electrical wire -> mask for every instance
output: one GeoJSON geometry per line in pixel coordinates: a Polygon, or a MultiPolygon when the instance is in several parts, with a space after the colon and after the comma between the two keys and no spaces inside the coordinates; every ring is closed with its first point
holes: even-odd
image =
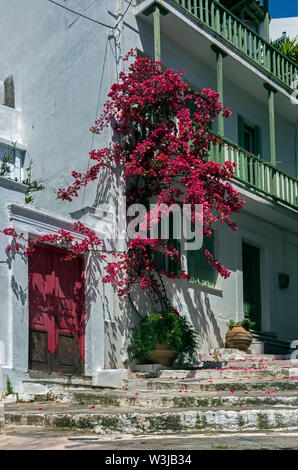
{"type": "Polygon", "coordinates": [[[127,13],[129,9],[132,4],[132,1],[134,0],[130,0],[130,1],[125,11],[120,20],[119,20],[114,28],[116,29],[122,20],[123,20],[127,13]]]}
{"type": "Polygon", "coordinates": [[[117,23],[115,26],[112,26],[99,21],[92,18],[67,7],[53,0],[48,0],[49,2],[66,10],[83,18],[93,22],[111,29],[116,29],[124,18],[132,4],[132,0],[130,0],[130,1],[124,13],[121,18],[117,23]]]}

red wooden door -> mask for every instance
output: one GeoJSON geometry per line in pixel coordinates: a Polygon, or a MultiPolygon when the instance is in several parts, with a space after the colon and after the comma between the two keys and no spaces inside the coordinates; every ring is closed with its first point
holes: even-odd
{"type": "Polygon", "coordinates": [[[37,247],[29,261],[29,329],[30,333],[29,342],[29,368],[48,371],[58,371],[73,374],[83,374],[85,327],[84,302],[84,264],[83,257],[78,257],[70,261],[64,261],[65,251],[48,246],[37,247]]]}

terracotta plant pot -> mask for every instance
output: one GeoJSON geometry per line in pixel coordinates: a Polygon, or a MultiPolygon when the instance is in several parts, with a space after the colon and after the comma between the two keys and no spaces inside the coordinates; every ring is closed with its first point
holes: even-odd
{"type": "Polygon", "coordinates": [[[178,356],[178,352],[169,348],[169,346],[165,344],[155,344],[155,349],[151,351],[148,355],[149,359],[151,360],[155,363],[160,364],[166,366],[171,366],[174,361],[177,357],[178,356]]]}
{"type": "Polygon", "coordinates": [[[229,328],[226,334],[226,342],[228,346],[228,347],[233,348],[239,349],[239,350],[247,352],[252,342],[252,334],[241,326],[234,326],[229,328]]]}

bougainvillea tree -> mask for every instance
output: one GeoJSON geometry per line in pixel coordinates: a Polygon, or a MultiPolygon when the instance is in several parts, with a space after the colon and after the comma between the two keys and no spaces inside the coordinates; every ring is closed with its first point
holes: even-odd
{"type": "MultiPolygon", "coordinates": [[[[100,134],[105,127],[112,126],[120,139],[109,147],[91,151],[90,158],[95,164],[85,173],[72,171],[73,183],[67,188],[58,189],[57,197],[64,201],[71,201],[78,196],[81,188],[98,179],[103,168],[111,168],[116,164],[121,164],[126,182],[126,195],[128,204],[140,203],[148,207],[148,202],[154,197],[158,205],[189,204],[193,209],[191,219],[195,221],[195,207],[199,204],[203,206],[203,235],[210,238],[212,225],[219,221],[236,231],[236,226],[231,219],[231,214],[241,211],[244,202],[229,180],[233,177],[235,164],[228,162],[222,164],[207,160],[210,145],[224,144],[220,138],[209,132],[210,123],[220,114],[227,118],[232,113],[220,103],[218,93],[204,88],[201,93],[192,92],[183,79],[183,72],[175,72],[171,69],[163,69],[162,64],[146,58],[136,57],[125,72],[120,73],[119,83],[113,84],[102,113],[91,129],[93,133],[100,134]]],[[[163,281],[163,276],[170,278],[189,278],[182,269],[177,274],[159,268],[157,253],[161,253],[175,263],[180,263],[179,252],[166,240],[137,237],[129,241],[126,253],[113,252],[114,259],[107,262],[103,282],[110,282],[116,287],[119,295],[132,300],[136,286],[153,295],[154,301],[159,302],[161,311],[168,311],[171,307],[163,281]]],[[[98,248],[101,243],[94,232],[79,223],[73,228],[85,236],[85,241],[75,243],[71,233],[62,231],[57,235],[48,235],[30,241],[27,247],[16,241],[18,235],[10,228],[5,233],[15,238],[9,250],[23,250],[28,256],[38,243],[66,243],[68,250],[67,258],[98,248]]],[[[213,254],[205,249],[204,254],[207,262],[226,279],[230,272],[215,259],[213,254]]],[[[159,217],[154,210],[148,211],[144,223],[158,224],[159,217]]],[[[129,60],[135,54],[131,51],[125,59],[129,60]]],[[[100,257],[105,257],[102,249],[97,251],[100,257]]]]}

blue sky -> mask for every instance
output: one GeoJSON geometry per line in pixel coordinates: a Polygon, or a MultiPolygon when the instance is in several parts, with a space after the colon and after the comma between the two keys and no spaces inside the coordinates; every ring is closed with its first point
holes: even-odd
{"type": "MultiPolygon", "coordinates": [[[[286,17],[294,17],[294,16],[298,17],[298,1],[296,0],[269,0],[269,10],[273,18],[286,17]]],[[[298,29],[298,24],[297,26],[297,31],[298,29]]]]}

